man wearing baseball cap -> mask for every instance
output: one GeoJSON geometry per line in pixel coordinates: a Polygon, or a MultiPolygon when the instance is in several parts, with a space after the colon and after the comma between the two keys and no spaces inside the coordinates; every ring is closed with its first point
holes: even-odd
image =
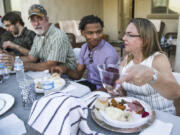
{"type": "Polygon", "coordinates": [[[47,16],[47,12],[42,5],[36,4],[35,4],[30,7],[29,12],[29,19],[37,35],[35,37],[33,43],[33,45],[30,51],[28,56],[24,56],[20,58],[24,61],[24,68],[27,70],[40,71],[44,70],[49,69],[53,66],[60,65],[73,69],[77,68],[76,67],[76,63],[74,53],[72,49],[72,47],[66,34],[62,31],[49,22],[49,17],[47,16]],[[41,61],[38,64],[37,61],[41,61]]]}

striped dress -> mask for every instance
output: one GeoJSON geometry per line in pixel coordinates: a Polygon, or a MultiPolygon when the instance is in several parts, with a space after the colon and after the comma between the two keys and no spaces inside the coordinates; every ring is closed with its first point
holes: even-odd
{"type": "MultiPolygon", "coordinates": [[[[155,88],[151,87],[151,85],[147,84],[141,86],[137,86],[131,83],[127,83],[125,81],[122,85],[123,89],[127,92],[127,96],[130,97],[134,97],[142,100],[148,103],[153,109],[162,111],[167,112],[174,114],[175,114],[175,108],[173,102],[173,100],[169,100],[160,95],[155,88]]],[[[160,53],[158,51],[151,56],[146,59],[139,64],[141,64],[151,68],[152,67],[152,63],[156,55],[160,55],[160,53]]],[[[131,60],[124,68],[123,66],[122,73],[125,73],[126,69],[136,64],[131,60]]]]}

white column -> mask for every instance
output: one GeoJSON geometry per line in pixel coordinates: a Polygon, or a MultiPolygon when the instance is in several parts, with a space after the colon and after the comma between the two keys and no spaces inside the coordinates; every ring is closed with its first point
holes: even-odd
{"type": "Polygon", "coordinates": [[[4,5],[3,0],[0,0],[0,15],[3,16],[4,16],[5,13],[4,9],[4,5]]]}
{"type": "Polygon", "coordinates": [[[180,72],[180,15],[179,13],[179,17],[178,30],[178,34],[177,38],[176,51],[175,62],[174,71],[176,72],[180,72]]]}

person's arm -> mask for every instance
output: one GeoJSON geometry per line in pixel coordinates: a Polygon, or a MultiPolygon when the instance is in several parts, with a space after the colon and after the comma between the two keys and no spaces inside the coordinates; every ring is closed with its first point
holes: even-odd
{"type": "Polygon", "coordinates": [[[48,69],[49,70],[54,66],[56,66],[58,62],[54,61],[46,61],[48,62],[34,63],[24,63],[24,68],[27,70],[38,71],[42,71],[48,69]]]}
{"type": "Polygon", "coordinates": [[[61,75],[62,73],[66,73],[69,77],[75,80],[77,80],[81,78],[85,70],[85,66],[81,64],[78,64],[76,69],[73,70],[73,69],[68,68],[64,66],[56,66],[51,68],[51,73],[55,73],[56,72],[61,75]]]}
{"type": "Polygon", "coordinates": [[[25,63],[33,63],[37,61],[38,59],[30,55],[26,56],[24,56],[20,57],[24,64],[25,63]]]}
{"type": "MultiPolygon", "coordinates": [[[[156,88],[161,95],[169,99],[175,99],[179,97],[180,97],[180,85],[178,85],[178,84],[174,76],[173,77],[171,66],[168,59],[165,55],[158,55],[157,57],[156,55],[154,62],[153,60],[153,65],[152,65],[158,72],[157,76],[158,78],[155,82],[151,83],[150,83],[152,87],[156,88]]],[[[152,78],[152,75],[151,76],[152,78]]]]}
{"type": "Polygon", "coordinates": [[[10,41],[7,41],[3,42],[3,46],[2,44],[3,49],[9,48],[17,50],[22,54],[26,56],[27,56],[30,50],[22,47],[21,46],[10,41]]]}
{"type": "Polygon", "coordinates": [[[175,99],[179,97],[180,97],[180,85],[178,85],[178,84],[172,73],[172,70],[168,59],[164,54],[163,56],[162,54],[155,57],[152,66],[152,68],[146,67],[148,66],[140,65],[140,64],[132,66],[129,68],[128,68],[126,72],[127,74],[118,80],[117,83],[121,83],[125,81],[128,82],[134,83],[136,85],[140,86],[148,83],[153,87],[157,89],[157,93],[158,92],[164,97],[170,99],[175,99]],[[152,83],[154,73],[153,68],[156,70],[157,70],[157,80],[156,80],[153,82],[152,83]]]}
{"type": "Polygon", "coordinates": [[[82,64],[78,64],[76,69],[75,70],[69,69],[67,69],[66,73],[69,77],[73,79],[78,80],[82,77],[85,70],[85,66],[82,64]]]}

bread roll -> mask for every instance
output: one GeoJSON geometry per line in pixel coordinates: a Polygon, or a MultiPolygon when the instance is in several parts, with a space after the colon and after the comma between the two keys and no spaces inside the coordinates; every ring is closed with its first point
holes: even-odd
{"type": "Polygon", "coordinates": [[[108,107],[108,99],[106,98],[99,98],[96,100],[95,107],[101,110],[105,110],[106,107],[108,107]]]}

